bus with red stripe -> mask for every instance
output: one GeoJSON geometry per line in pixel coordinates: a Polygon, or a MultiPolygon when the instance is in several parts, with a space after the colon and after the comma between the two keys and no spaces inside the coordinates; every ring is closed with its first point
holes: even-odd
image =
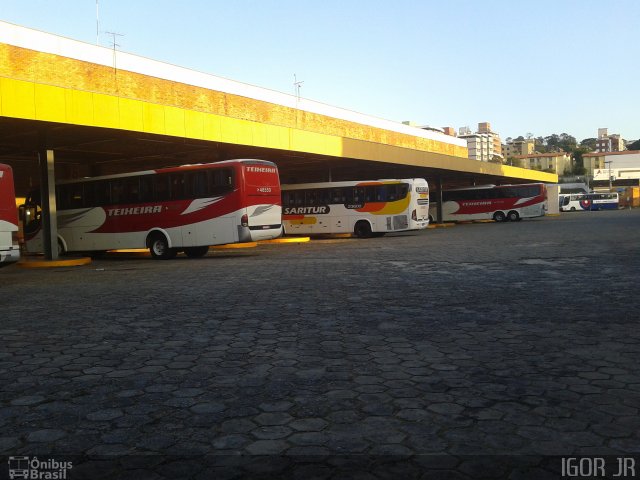
{"type": "Polygon", "coordinates": [[[4,164],[0,164],[0,266],[6,265],[13,262],[18,261],[20,257],[18,237],[18,218],[16,204],[14,182],[12,168],[4,164]]]}
{"type": "MultiPolygon", "coordinates": [[[[187,257],[200,257],[207,254],[209,246],[272,239],[281,235],[281,195],[277,165],[263,160],[241,159],[205,164],[189,165],[61,182],[56,187],[58,238],[58,252],[99,252],[117,249],[148,248],[155,259],[170,259],[183,251],[187,257]]],[[[22,209],[26,251],[41,252],[43,248],[39,191],[33,191],[22,209]]]]}
{"type": "MultiPolygon", "coordinates": [[[[529,184],[505,185],[492,185],[446,190],[442,192],[443,203],[442,208],[443,221],[463,221],[491,219],[497,221],[518,221],[524,218],[531,218],[544,216],[546,211],[546,186],[541,183],[533,183],[529,184]]],[[[437,218],[437,204],[432,201],[430,215],[432,219],[437,218]]]]}
{"type": "Polygon", "coordinates": [[[399,232],[427,228],[429,221],[429,187],[427,181],[421,178],[365,181],[349,181],[282,185],[283,219],[284,233],[312,235],[348,233],[363,238],[383,235],[387,233],[399,232]]]}

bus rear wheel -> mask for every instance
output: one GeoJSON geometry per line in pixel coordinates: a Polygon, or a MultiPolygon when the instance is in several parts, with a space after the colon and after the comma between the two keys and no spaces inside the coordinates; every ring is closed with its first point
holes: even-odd
{"type": "Polygon", "coordinates": [[[371,225],[367,221],[361,220],[355,224],[354,230],[354,234],[359,238],[368,238],[372,236],[372,232],[371,225]]]}
{"type": "Polygon", "coordinates": [[[199,246],[197,247],[189,247],[184,249],[184,252],[187,257],[192,258],[199,258],[204,256],[208,253],[209,247],[210,246],[199,246]]]}
{"type": "Polygon", "coordinates": [[[162,233],[157,233],[150,236],[147,243],[152,257],[155,259],[160,259],[164,260],[173,258],[177,255],[177,251],[169,247],[168,239],[162,233]]]}
{"type": "Polygon", "coordinates": [[[498,211],[494,213],[493,218],[496,222],[504,222],[506,219],[507,218],[503,211],[498,211]]]}
{"type": "Polygon", "coordinates": [[[515,211],[510,211],[507,216],[507,219],[510,221],[518,221],[520,218],[519,213],[515,211]]]}

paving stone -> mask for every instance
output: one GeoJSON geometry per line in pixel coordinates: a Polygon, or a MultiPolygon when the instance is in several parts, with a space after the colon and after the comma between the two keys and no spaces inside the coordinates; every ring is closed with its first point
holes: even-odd
{"type": "Polygon", "coordinates": [[[53,442],[67,435],[65,431],[57,429],[43,429],[29,433],[26,438],[28,442],[53,442]]]}
{"type": "Polygon", "coordinates": [[[27,406],[36,405],[41,403],[46,400],[44,396],[38,395],[31,396],[27,396],[18,398],[11,401],[11,405],[20,406],[27,406]]]}
{"type": "Polygon", "coordinates": [[[122,416],[123,412],[118,409],[104,409],[87,414],[87,419],[94,421],[108,421],[113,420],[122,416]]]}
{"type": "Polygon", "coordinates": [[[258,415],[254,417],[254,421],[261,425],[282,425],[286,424],[292,420],[292,416],[286,413],[277,412],[272,413],[263,413],[258,415]]]}
{"type": "Polygon", "coordinates": [[[191,407],[191,411],[197,414],[217,413],[222,412],[226,409],[225,405],[221,403],[211,402],[204,403],[200,403],[195,405],[191,407]]]}
{"type": "Polygon", "coordinates": [[[275,455],[280,454],[286,451],[290,447],[287,443],[281,440],[258,440],[246,446],[246,451],[253,455],[275,455]]]}

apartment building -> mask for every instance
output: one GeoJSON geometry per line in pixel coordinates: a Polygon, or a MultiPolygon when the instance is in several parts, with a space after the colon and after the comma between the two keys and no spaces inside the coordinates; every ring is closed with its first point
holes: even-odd
{"type": "Polygon", "coordinates": [[[571,158],[570,154],[563,152],[550,152],[548,153],[539,153],[514,156],[514,159],[520,163],[522,167],[532,169],[552,172],[561,175],[571,171],[571,158]]]}
{"type": "Polygon", "coordinates": [[[598,136],[596,140],[596,153],[611,152],[617,152],[625,150],[625,142],[619,134],[608,134],[608,128],[598,128],[598,136]]]}
{"type": "Polygon", "coordinates": [[[478,123],[478,129],[474,134],[469,127],[460,127],[458,137],[466,140],[470,159],[487,162],[492,161],[496,158],[503,159],[502,146],[499,135],[491,130],[490,123],[486,122],[478,123]]]}
{"type": "Polygon", "coordinates": [[[524,139],[520,140],[516,139],[517,140],[512,140],[503,145],[503,154],[505,159],[512,158],[518,156],[524,156],[533,154],[535,150],[535,139],[524,139]]]}

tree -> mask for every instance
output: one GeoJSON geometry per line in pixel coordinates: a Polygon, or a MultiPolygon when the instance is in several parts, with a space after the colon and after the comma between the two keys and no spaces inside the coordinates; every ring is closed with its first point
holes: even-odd
{"type": "Polygon", "coordinates": [[[626,145],[627,150],[640,150],[640,139],[626,145]]]}
{"type": "Polygon", "coordinates": [[[536,152],[542,153],[546,153],[547,149],[545,143],[545,139],[541,136],[535,138],[534,143],[534,148],[536,152]]]}
{"type": "Polygon", "coordinates": [[[566,133],[562,133],[560,136],[560,140],[559,145],[561,149],[568,153],[570,153],[576,148],[577,144],[576,138],[566,133]]]}
{"type": "Polygon", "coordinates": [[[586,172],[586,168],[584,167],[583,156],[584,154],[589,152],[591,150],[585,146],[575,147],[571,153],[572,165],[572,173],[575,175],[584,175],[586,172]]]}
{"type": "Polygon", "coordinates": [[[586,138],[581,141],[579,145],[582,147],[589,148],[590,152],[596,149],[596,145],[597,139],[595,138],[586,138]]]}

